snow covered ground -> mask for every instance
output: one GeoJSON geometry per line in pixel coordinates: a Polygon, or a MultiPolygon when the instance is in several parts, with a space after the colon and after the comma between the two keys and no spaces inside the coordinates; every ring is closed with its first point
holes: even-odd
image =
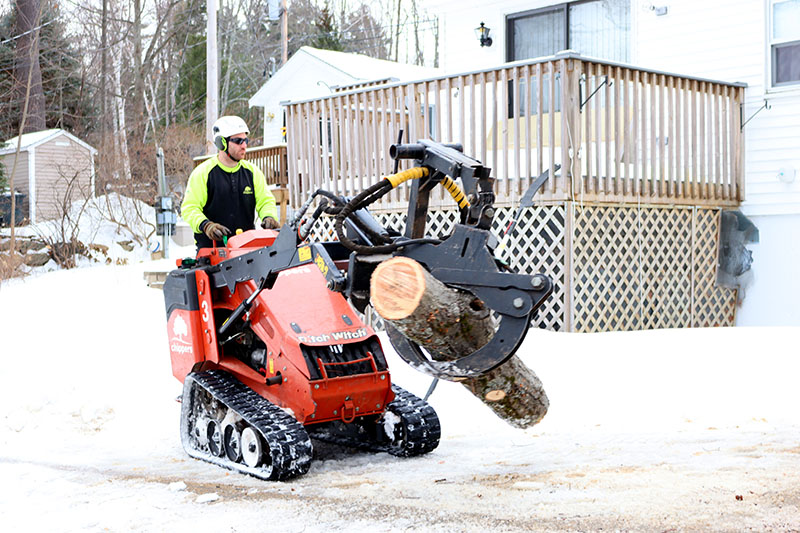
{"type": "MultiPolygon", "coordinates": [[[[0,333],[3,367],[0,377],[0,514],[3,531],[233,531],[308,532],[680,530],[685,531],[800,530],[800,391],[799,328],[671,330],[583,335],[532,331],[519,354],[542,379],[552,406],[541,424],[524,431],[509,427],[457,384],[441,382],[430,399],[442,422],[442,443],[432,454],[412,459],[323,448],[306,476],[287,482],[270,484],[189,458],[182,450],[178,433],[180,384],[171,376],[162,293],[145,286],[143,271],[168,267],[171,261],[50,272],[0,284],[0,333]]],[[[389,354],[393,381],[422,396],[431,380],[389,354]]]]}

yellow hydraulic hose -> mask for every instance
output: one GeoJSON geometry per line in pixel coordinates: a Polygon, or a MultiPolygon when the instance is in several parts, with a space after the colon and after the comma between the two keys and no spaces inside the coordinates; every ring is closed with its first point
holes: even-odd
{"type": "Polygon", "coordinates": [[[450,194],[459,207],[462,209],[470,205],[467,199],[465,194],[458,184],[449,177],[445,176],[441,183],[450,194]]]}
{"type": "MultiPolygon", "coordinates": [[[[427,167],[415,167],[386,177],[385,179],[389,181],[393,188],[410,179],[417,179],[428,176],[430,172],[427,167]]],[[[470,206],[465,194],[458,184],[446,175],[441,182],[441,183],[449,193],[461,209],[470,206]]]]}
{"type": "Polygon", "coordinates": [[[410,179],[417,179],[429,176],[429,169],[426,167],[414,167],[386,177],[386,178],[391,184],[393,188],[395,188],[404,182],[410,179]]]}

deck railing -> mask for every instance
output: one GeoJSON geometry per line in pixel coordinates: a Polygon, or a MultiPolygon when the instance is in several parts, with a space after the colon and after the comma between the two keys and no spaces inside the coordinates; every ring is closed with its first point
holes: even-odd
{"type": "MultiPolygon", "coordinates": [[[[292,205],[300,205],[310,191],[323,187],[345,195],[355,194],[395,169],[387,148],[397,141],[400,130],[404,131],[404,143],[424,138],[464,144],[464,152],[494,169],[498,205],[513,205],[537,176],[549,169],[552,177],[538,198],[545,201],[733,206],[743,201],[743,137],[739,123],[745,84],[698,79],[565,54],[547,58],[506,64],[497,68],[418,81],[369,87],[287,104],[288,176],[292,205]]],[[[400,209],[406,205],[409,184],[404,184],[373,207],[380,209],[400,209]]],[[[452,201],[443,190],[431,200],[431,207],[452,205],[452,201]]]]}
{"type": "MultiPolygon", "coordinates": [[[[265,146],[248,148],[246,152],[246,159],[250,161],[264,173],[268,184],[274,184],[285,188],[288,183],[287,160],[286,144],[266,147],[265,146]]],[[[194,158],[194,163],[195,167],[213,155],[206,155],[194,158]]]]}

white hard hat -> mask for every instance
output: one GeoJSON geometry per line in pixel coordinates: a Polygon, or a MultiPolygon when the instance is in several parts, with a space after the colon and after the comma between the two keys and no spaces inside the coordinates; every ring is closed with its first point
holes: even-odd
{"type": "Polygon", "coordinates": [[[229,137],[236,134],[242,133],[249,134],[249,129],[243,119],[237,116],[222,116],[212,125],[212,132],[215,136],[218,134],[223,137],[229,137]]]}

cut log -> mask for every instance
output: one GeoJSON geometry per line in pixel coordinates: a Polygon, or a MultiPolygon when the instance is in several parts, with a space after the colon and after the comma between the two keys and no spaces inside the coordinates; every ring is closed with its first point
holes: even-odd
{"type": "MultiPolygon", "coordinates": [[[[443,361],[454,360],[474,352],[489,342],[495,330],[491,314],[480,299],[469,293],[448,287],[432,276],[417,261],[404,257],[395,257],[380,264],[373,273],[371,280],[371,302],[377,313],[405,336],[427,350],[434,360],[443,361]]],[[[514,356],[501,366],[479,377],[464,379],[461,383],[499,417],[515,427],[526,428],[537,424],[546,414],[549,402],[540,380],[518,357],[514,356]]]]}

